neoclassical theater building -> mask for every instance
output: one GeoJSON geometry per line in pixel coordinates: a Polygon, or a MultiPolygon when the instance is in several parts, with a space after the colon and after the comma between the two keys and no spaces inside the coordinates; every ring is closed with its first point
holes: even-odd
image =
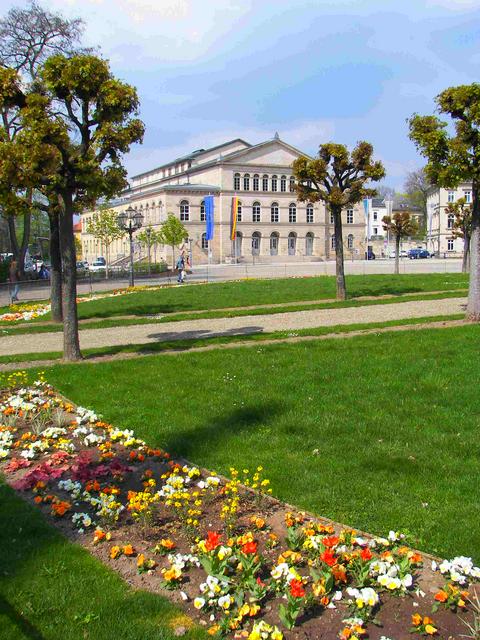
{"type": "MultiPolygon", "coordinates": [[[[128,188],[119,199],[111,203],[113,209],[119,212],[130,206],[141,211],[144,217],[143,225],[158,229],[169,213],[176,215],[183,223],[188,233],[184,248],[191,250],[194,263],[244,261],[324,260],[334,257],[336,244],[331,216],[322,203],[297,202],[291,166],[294,160],[305,153],[282,141],[276,133],[274,138],[253,146],[239,138],[208,149],[200,149],[166,164],[133,177],[128,188]],[[204,200],[207,195],[214,195],[214,238],[207,243],[204,200]],[[232,216],[232,201],[235,196],[239,199],[235,242],[231,240],[232,216]]],[[[365,218],[362,203],[343,212],[343,239],[346,257],[352,259],[364,257],[365,248],[365,218]]],[[[102,247],[88,232],[88,220],[95,212],[89,211],[81,215],[82,228],[81,239],[84,259],[90,262],[102,254],[102,247]]],[[[112,262],[126,256],[128,250],[126,238],[114,242],[110,248],[110,258],[112,262]]],[[[171,259],[169,246],[158,246],[151,259],[171,259]]]]}

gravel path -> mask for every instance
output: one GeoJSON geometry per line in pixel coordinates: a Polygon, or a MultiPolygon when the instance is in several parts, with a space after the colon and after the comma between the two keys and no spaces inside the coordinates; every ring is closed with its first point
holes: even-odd
{"type": "MultiPolygon", "coordinates": [[[[343,324],[378,322],[463,313],[467,298],[459,297],[440,300],[429,300],[346,308],[303,311],[264,315],[209,319],[138,325],[100,329],[85,329],[80,332],[82,349],[97,347],[147,343],[178,339],[187,339],[281,331],[296,330],[317,327],[325,327],[343,324]]],[[[31,335],[7,336],[0,338],[0,355],[61,351],[63,347],[62,333],[44,333],[31,335]]]]}

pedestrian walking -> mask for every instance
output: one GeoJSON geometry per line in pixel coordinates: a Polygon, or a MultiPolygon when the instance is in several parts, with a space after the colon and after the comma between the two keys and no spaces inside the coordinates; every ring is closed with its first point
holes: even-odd
{"type": "Polygon", "coordinates": [[[17,261],[14,258],[9,265],[9,292],[11,304],[18,302],[19,284],[19,277],[17,261]]]}
{"type": "Polygon", "coordinates": [[[180,255],[177,261],[176,266],[178,273],[177,282],[179,283],[183,283],[184,276],[182,275],[184,271],[185,266],[184,259],[183,255],[180,255]]]}

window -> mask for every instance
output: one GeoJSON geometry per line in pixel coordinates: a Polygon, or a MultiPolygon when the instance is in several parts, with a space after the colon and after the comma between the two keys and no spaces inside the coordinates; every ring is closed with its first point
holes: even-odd
{"type": "Polygon", "coordinates": [[[450,203],[455,201],[455,191],[448,191],[447,201],[450,203]]]}
{"type": "Polygon", "coordinates": [[[308,204],[306,208],[306,222],[309,223],[313,223],[314,221],[314,208],[312,204],[308,204]]]}
{"type": "Polygon", "coordinates": [[[464,192],[464,196],[466,203],[470,204],[472,200],[471,199],[471,193],[473,193],[469,190],[465,191],[464,192]]]}
{"type": "Polygon", "coordinates": [[[313,249],[314,237],[313,233],[307,233],[306,236],[305,240],[306,244],[305,249],[305,253],[308,257],[309,256],[313,255],[313,249]]]}
{"type": "Polygon", "coordinates": [[[240,190],[240,175],[239,173],[235,173],[234,176],[234,189],[235,191],[240,190]]]}
{"type": "Polygon", "coordinates": [[[336,248],[336,242],[335,235],[332,235],[331,238],[331,246],[332,250],[335,250],[336,248]]]}
{"type": "Polygon", "coordinates": [[[348,249],[353,249],[354,237],[352,234],[349,234],[347,238],[347,245],[348,249]]]}
{"type": "Polygon", "coordinates": [[[330,224],[334,224],[334,216],[332,212],[330,214],[330,224]]]}
{"type": "Polygon", "coordinates": [[[447,228],[449,229],[453,229],[454,223],[454,214],[450,214],[448,215],[447,224],[447,228]]]}
{"type": "Polygon", "coordinates": [[[285,175],[284,175],[282,176],[281,177],[280,184],[280,188],[281,192],[286,192],[286,190],[287,180],[285,175]]]}
{"type": "Polygon", "coordinates": [[[296,223],[297,219],[297,215],[296,204],[292,202],[289,206],[289,223],[296,223]]]}
{"type": "Polygon", "coordinates": [[[288,236],[288,255],[295,255],[296,253],[296,243],[297,237],[295,233],[294,232],[290,232],[288,236]]]}
{"type": "Polygon", "coordinates": [[[278,181],[276,174],[272,176],[271,184],[271,188],[272,192],[276,192],[277,191],[277,187],[278,181]]]}
{"type": "Polygon", "coordinates": [[[202,234],[201,243],[201,248],[205,250],[206,249],[208,249],[208,241],[206,238],[206,233],[204,233],[202,234]]]}
{"type": "Polygon", "coordinates": [[[206,220],[206,216],[205,203],[206,202],[202,201],[200,207],[200,220],[201,222],[206,220]]]}
{"type": "Polygon", "coordinates": [[[289,186],[290,192],[295,192],[295,179],[292,177],[290,177],[289,186]]]}
{"type": "Polygon", "coordinates": [[[261,236],[260,232],[254,232],[252,235],[252,255],[259,255],[260,251],[261,236]]]}
{"type": "Polygon", "coordinates": [[[249,174],[245,174],[243,180],[243,188],[246,192],[247,191],[250,189],[250,176],[249,174]]]}
{"type": "Polygon", "coordinates": [[[452,239],[448,239],[447,242],[447,250],[449,251],[453,251],[454,249],[454,240],[452,239]]]}
{"type": "Polygon", "coordinates": [[[346,214],[347,224],[353,224],[354,220],[354,213],[353,209],[348,209],[346,214]]]}
{"type": "Polygon", "coordinates": [[[278,203],[272,203],[271,208],[271,222],[276,223],[280,222],[279,221],[279,210],[278,203]]]}
{"type": "Polygon", "coordinates": [[[242,204],[239,200],[237,206],[237,222],[241,222],[242,220],[242,204]]]}
{"type": "Polygon", "coordinates": [[[378,213],[379,212],[375,211],[373,213],[373,220],[376,221],[378,220],[378,213]]]}
{"type": "Polygon", "coordinates": [[[252,222],[257,223],[261,222],[261,207],[259,202],[255,202],[252,206],[252,222]]]}
{"type": "Polygon", "coordinates": [[[256,173],[253,177],[253,191],[259,191],[259,175],[257,174],[256,173]]]}
{"type": "Polygon", "coordinates": [[[373,236],[379,235],[378,234],[378,227],[373,227],[373,236]]]}
{"type": "Polygon", "coordinates": [[[262,182],[262,190],[264,191],[268,191],[268,175],[263,175],[262,182]]]}
{"type": "Polygon", "coordinates": [[[273,232],[270,237],[270,255],[278,255],[279,235],[277,232],[273,232]]]}
{"type": "Polygon", "coordinates": [[[189,221],[190,217],[189,216],[189,202],[186,200],[184,200],[180,202],[180,220],[183,221],[189,221]]]}

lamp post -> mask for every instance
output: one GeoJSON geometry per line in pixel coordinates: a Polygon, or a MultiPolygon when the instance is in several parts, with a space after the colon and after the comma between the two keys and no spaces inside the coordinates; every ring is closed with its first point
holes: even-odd
{"type": "Polygon", "coordinates": [[[117,223],[120,229],[129,235],[130,243],[130,269],[129,286],[134,287],[134,264],[133,260],[134,250],[133,236],[134,232],[141,228],[143,221],[143,216],[141,212],[137,212],[133,207],[129,206],[126,211],[121,212],[117,217],[117,223]]]}
{"type": "Polygon", "coordinates": [[[152,274],[151,273],[151,254],[150,250],[151,244],[151,237],[152,229],[149,225],[146,230],[147,240],[148,260],[148,275],[152,274]]]}
{"type": "Polygon", "coordinates": [[[193,242],[193,238],[188,237],[189,249],[189,255],[190,269],[194,268],[193,267],[193,252],[192,248],[193,242]]]}

